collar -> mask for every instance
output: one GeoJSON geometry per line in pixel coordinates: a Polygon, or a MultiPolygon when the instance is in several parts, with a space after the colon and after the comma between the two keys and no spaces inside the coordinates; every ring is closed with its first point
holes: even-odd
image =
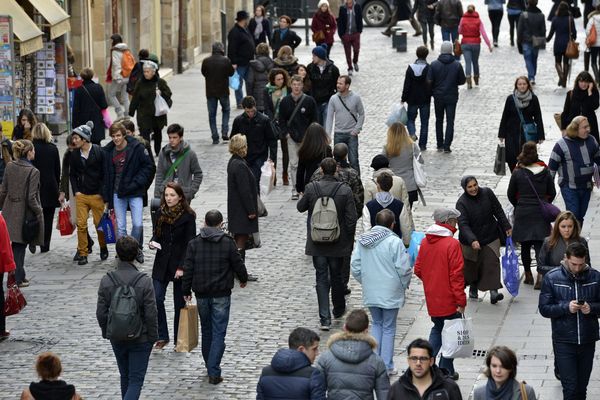
{"type": "Polygon", "coordinates": [[[457,228],[445,223],[437,222],[436,221],[436,225],[438,225],[447,229],[449,229],[454,235],[457,232],[457,228]]]}

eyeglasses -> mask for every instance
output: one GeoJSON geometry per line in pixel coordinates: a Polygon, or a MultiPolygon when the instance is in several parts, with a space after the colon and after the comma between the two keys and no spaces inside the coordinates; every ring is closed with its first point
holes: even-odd
{"type": "Polygon", "coordinates": [[[415,363],[419,362],[424,363],[430,360],[432,358],[430,357],[426,357],[424,356],[420,357],[414,356],[408,357],[408,359],[411,362],[415,363]]]}

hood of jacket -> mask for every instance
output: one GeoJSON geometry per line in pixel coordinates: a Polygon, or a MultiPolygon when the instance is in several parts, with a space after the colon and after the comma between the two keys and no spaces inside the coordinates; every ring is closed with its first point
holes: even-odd
{"type": "Polygon", "coordinates": [[[61,380],[49,381],[43,380],[39,382],[32,382],[29,388],[32,395],[35,399],[56,400],[70,400],[75,393],[75,387],[61,380]]]}
{"type": "Polygon", "coordinates": [[[280,58],[275,58],[274,63],[280,66],[288,66],[293,65],[298,62],[298,58],[294,56],[290,56],[286,57],[280,58]]]}
{"type": "Polygon", "coordinates": [[[454,232],[447,227],[436,223],[427,228],[425,232],[425,240],[432,244],[446,237],[453,237],[454,232]]]}
{"type": "Polygon", "coordinates": [[[585,265],[582,271],[576,274],[572,273],[569,269],[565,263],[565,261],[561,261],[561,267],[566,275],[570,278],[569,279],[577,281],[581,280],[585,280],[586,278],[587,273],[591,268],[588,263],[585,265]]]}
{"type": "Polygon", "coordinates": [[[479,19],[479,15],[477,11],[472,11],[474,12],[465,12],[462,17],[462,18],[466,18],[479,19]]]}
{"type": "Polygon", "coordinates": [[[527,12],[536,13],[542,13],[541,9],[540,9],[536,6],[528,6],[526,9],[527,12]]]}
{"type": "Polygon", "coordinates": [[[371,228],[368,232],[361,234],[358,240],[361,245],[368,248],[375,248],[379,244],[386,238],[391,235],[395,235],[395,233],[389,229],[382,226],[376,225],[371,228]]]}
{"type": "Polygon", "coordinates": [[[303,353],[297,350],[291,349],[279,349],[273,357],[271,363],[271,367],[276,371],[282,373],[288,374],[310,365],[311,365],[310,361],[307,356],[303,353]]]}
{"type": "Polygon", "coordinates": [[[120,43],[116,45],[111,49],[123,52],[129,49],[126,43],[120,43]]]}
{"type": "Polygon", "coordinates": [[[456,61],[454,55],[450,54],[441,54],[440,56],[439,54],[438,61],[439,61],[444,64],[450,64],[456,61]]]}
{"type": "Polygon", "coordinates": [[[250,61],[250,64],[252,68],[256,71],[261,73],[264,72],[271,70],[273,67],[274,63],[272,59],[268,57],[264,56],[260,56],[255,59],[250,61]]]}
{"type": "Polygon", "coordinates": [[[413,72],[415,77],[421,77],[423,74],[423,72],[428,65],[426,61],[424,60],[419,59],[415,61],[415,63],[409,65],[413,72]]]}
{"type": "Polygon", "coordinates": [[[205,227],[200,229],[200,231],[199,235],[201,238],[206,240],[210,242],[214,242],[216,243],[222,240],[226,235],[226,233],[222,230],[218,228],[212,227],[205,227]]]}
{"type": "Polygon", "coordinates": [[[163,147],[163,151],[166,156],[170,156],[171,153],[179,153],[184,150],[188,148],[189,148],[189,144],[184,140],[182,140],[182,141],[178,147],[179,148],[174,149],[168,144],[163,147]]]}
{"type": "Polygon", "coordinates": [[[346,363],[357,364],[370,357],[377,345],[375,339],[371,336],[365,333],[354,333],[344,331],[332,335],[328,341],[327,345],[333,355],[338,359],[346,363]]]}
{"type": "Polygon", "coordinates": [[[522,166],[522,168],[530,171],[535,175],[536,175],[540,174],[546,170],[547,166],[544,162],[540,161],[530,165],[524,166],[522,166]]]}

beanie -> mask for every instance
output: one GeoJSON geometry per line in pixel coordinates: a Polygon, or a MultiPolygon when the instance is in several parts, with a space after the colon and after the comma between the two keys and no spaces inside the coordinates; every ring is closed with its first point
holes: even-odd
{"type": "Polygon", "coordinates": [[[79,136],[84,140],[88,142],[90,142],[91,141],[92,131],[94,124],[92,121],[88,121],[85,125],[82,125],[78,127],[73,130],[73,134],[75,134],[79,136]]]}
{"type": "Polygon", "coordinates": [[[389,166],[389,160],[386,156],[382,154],[377,154],[372,160],[372,162],[370,166],[376,171],[382,168],[388,168],[389,166]]]}
{"type": "Polygon", "coordinates": [[[453,54],[453,44],[449,41],[444,41],[441,46],[440,53],[441,54],[453,54]]]}
{"type": "Polygon", "coordinates": [[[316,56],[320,59],[323,60],[327,60],[327,45],[325,44],[324,44],[316,46],[312,51],[312,54],[316,56]]]}
{"type": "Polygon", "coordinates": [[[318,3],[318,4],[317,8],[320,9],[322,5],[327,5],[329,9],[329,4],[328,0],[320,0],[318,3]]]}

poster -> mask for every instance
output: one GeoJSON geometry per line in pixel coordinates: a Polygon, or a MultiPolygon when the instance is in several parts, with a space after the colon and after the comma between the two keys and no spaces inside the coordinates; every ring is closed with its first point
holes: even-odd
{"type": "Polygon", "coordinates": [[[55,111],[55,90],[56,86],[55,55],[55,43],[51,41],[45,41],[43,49],[35,52],[35,74],[36,90],[35,94],[36,102],[34,113],[40,115],[54,115],[55,111]]]}
{"type": "Polygon", "coordinates": [[[12,22],[10,16],[0,16],[0,122],[2,130],[2,134],[11,139],[14,125],[15,116],[14,91],[14,58],[11,44],[12,40],[12,22]]]}

